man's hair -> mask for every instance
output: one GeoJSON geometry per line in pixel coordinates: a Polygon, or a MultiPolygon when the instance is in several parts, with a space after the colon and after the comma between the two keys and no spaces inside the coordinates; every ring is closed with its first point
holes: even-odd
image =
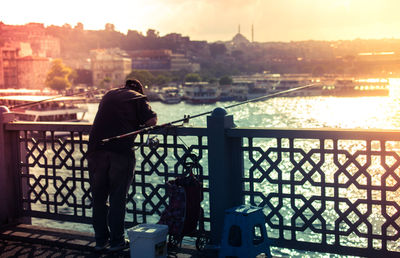
{"type": "Polygon", "coordinates": [[[143,87],[139,80],[135,79],[130,79],[126,81],[125,87],[140,93],[143,94],[144,94],[143,87]]]}

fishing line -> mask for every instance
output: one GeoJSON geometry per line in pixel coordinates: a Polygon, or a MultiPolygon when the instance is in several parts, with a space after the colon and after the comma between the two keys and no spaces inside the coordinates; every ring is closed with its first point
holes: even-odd
{"type": "Polygon", "coordinates": [[[177,136],[178,138],[183,144],[186,148],[188,151],[189,149],[189,147],[178,134],[177,136]]]}
{"type": "MultiPolygon", "coordinates": [[[[112,140],[126,137],[143,133],[151,131],[172,125],[180,122],[187,123],[188,120],[210,114],[214,111],[207,111],[205,112],[194,115],[186,116],[185,114],[184,118],[170,122],[159,125],[152,126],[141,129],[127,133],[103,139],[101,142],[103,144],[112,140]]],[[[267,99],[286,94],[296,91],[306,89],[306,88],[318,86],[320,84],[314,83],[310,84],[274,93],[259,97],[237,103],[223,107],[225,109],[227,109],[241,105],[253,102],[267,99]]]]}

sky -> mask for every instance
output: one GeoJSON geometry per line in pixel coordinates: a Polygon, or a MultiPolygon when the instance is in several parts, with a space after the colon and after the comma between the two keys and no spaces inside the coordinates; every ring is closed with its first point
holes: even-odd
{"type": "Polygon", "coordinates": [[[46,26],[53,25],[61,26],[67,23],[74,27],[78,22],[83,23],[85,30],[103,30],[106,23],[114,24],[116,30],[126,34],[128,30],[136,30],[145,34],[148,29],[153,29],[159,32],[161,37],[169,33],[179,33],[185,36],[189,36],[191,40],[224,41],[230,40],[240,30],[241,34],[250,40],[252,39],[251,27],[254,26],[254,42],[318,40],[349,40],[358,38],[365,39],[400,38],[400,0],[106,0],[70,0],[66,1],[50,0],[2,0],[7,2],[1,4],[0,13],[0,21],[9,25],[21,25],[31,22],[42,23],[46,26]]]}

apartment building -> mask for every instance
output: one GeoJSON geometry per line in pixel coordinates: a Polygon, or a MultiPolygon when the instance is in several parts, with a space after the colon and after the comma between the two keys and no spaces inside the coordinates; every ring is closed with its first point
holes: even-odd
{"type": "Polygon", "coordinates": [[[94,86],[99,86],[107,82],[107,87],[117,87],[123,85],[125,81],[127,76],[132,70],[132,61],[125,51],[123,51],[117,48],[111,49],[99,49],[91,50],[90,53],[91,67],[93,74],[93,82],[94,86]]]}
{"type": "Polygon", "coordinates": [[[188,58],[186,58],[184,54],[172,54],[170,58],[170,66],[169,70],[174,71],[185,70],[193,72],[198,72],[200,69],[200,64],[195,63],[191,63],[188,58]]]}
{"type": "Polygon", "coordinates": [[[38,57],[26,56],[17,58],[18,72],[18,87],[26,89],[43,89],[45,84],[46,77],[51,65],[49,58],[43,57],[38,57]]]}
{"type": "Polygon", "coordinates": [[[18,67],[17,63],[18,55],[18,50],[17,48],[9,47],[0,47],[0,88],[18,88],[18,67]]]}
{"type": "Polygon", "coordinates": [[[131,51],[130,56],[132,60],[132,69],[139,70],[148,70],[152,71],[161,70],[169,70],[170,66],[170,58],[172,54],[172,50],[140,50],[136,51],[131,51]]]}

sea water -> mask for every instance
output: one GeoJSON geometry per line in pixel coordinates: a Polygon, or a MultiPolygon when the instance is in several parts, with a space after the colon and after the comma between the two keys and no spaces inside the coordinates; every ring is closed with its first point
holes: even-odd
{"type": "MultiPolygon", "coordinates": [[[[385,97],[351,97],[347,98],[331,97],[284,97],[249,103],[231,108],[225,109],[229,115],[233,115],[235,124],[239,127],[274,128],[289,128],[293,129],[316,128],[370,129],[400,129],[400,96],[393,95],[385,97]]],[[[166,104],[159,102],[151,102],[151,106],[158,116],[158,124],[184,119],[184,115],[195,115],[210,111],[218,107],[228,107],[236,102],[219,102],[212,104],[204,104],[194,105],[183,102],[176,104],[166,104]]],[[[86,118],[89,122],[93,122],[98,106],[97,102],[88,104],[88,111],[86,118]]],[[[190,126],[200,126],[205,127],[207,115],[190,119],[190,126]]]]}

